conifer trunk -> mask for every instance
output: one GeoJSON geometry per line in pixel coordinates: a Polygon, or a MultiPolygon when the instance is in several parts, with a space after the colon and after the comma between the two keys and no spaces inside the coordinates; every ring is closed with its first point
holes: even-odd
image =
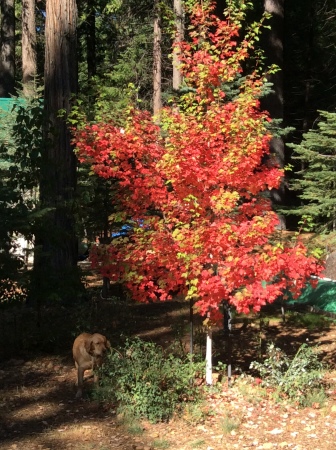
{"type": "Polygon", "coordinates": [[[15,94],[15,4],[14,0],[1,0],[0,5],[1,12],[0,23],[1,28],[0,31],[0,97],[5,98],[15,94]]]}
{"type": "Polygon", "coordinates": [[[36,74],[37,67],[36,60],[36,35],[35,12],[35,0],[22,0],[22,72],[23,92],[25,96],[32,96],[35,90],[34,85],[34,81],[36,74]]]}
{"type": "Polygon", "coordinates": [[[86,35],[87,53],[87,69],[89,85],[96,73],[96,26],[95,17],[96,13],[94,4],[91,2],[88,3],[87,20],[87,31],[86,35]]]}
{"type": "Polygon", "coordinates": [[[73,214],[73,203],[76,184],[76,160],[71,143],[71,135],[66,120],[71,107],[71,99],[77,90],[76,36],[77,9],[75,0],[47,0],[46,10],[45,55],[45,68],[44,72],[45,82],[44,108],[45,122],[44,137],[46,146],[43,163],[40,188],[41,206],[43,211],[49,210],[48,214],[44,214],[43,223],[36,240],[37,244],[41,250],[36,262],[37,278],[44,288],[52,292],[56,290],[65,291],[61,297],[74,295],[71,287],[65,285],[71,281],[64,278],[75,272],[78,256],[78,245],[73,214]],[[45,280],[46,276],[50,278],[49,286],[45,280]]]}
{"type": "Polygon", "coordinates": [[[158,0],[155,0],[154,7],[154,28],[153,63],[153,112],[155,116],[158,114],[161,109],[162,105],[162,100],[161,96],[162,92],[162,83],[161,79],[162,73],[161,57],[162,59],[161,40],[161,24],[159,2],[158,0]]]}
{"type": "MultiPolygon", "coordinates": [[[[266,96],[262,101],[262,106],[269,112],[272,119],[284,120],[284,104],[283,81],[283,38],[284,16],[284,0],[264,0],[264,10],[272,15],[269,23],[270,29],[265,31],[265,44],[264,42],[266,61],[267,65],[275,64],[282,70],[270,75],[269,79],[273,84],[273,92],[266,96]]],[[[271,153],[276,156],[277,162],[282,169],[285,165],[285,146],[282,137],[274,137],[271,142],[271,153]]],[[[273,203],[283,205],[285,201],[285,186],[283,182],[279,189],[273,190],[271,194],[273,203]]],[[[279,216],[282,228],[285,228],[285,221],[283,217],[279,216]]]]}

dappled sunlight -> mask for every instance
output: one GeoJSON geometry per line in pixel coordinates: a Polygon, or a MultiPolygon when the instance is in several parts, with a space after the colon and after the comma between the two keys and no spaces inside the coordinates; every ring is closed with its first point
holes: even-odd
{"type": "Polygon", "coordinates": [[[138,333],[137,332],[137,336],[143,339],[150,338],[161,338],[161,340],[164,335],[169,335],[172,333],[172,329],[169,325],[168,327],[161,327],[151,330],[145,331],[138,333]]]}
{"type": "Polygon", "coordinates": [[[75,371],[70,361],[60,366],[59,362],[64,358],[56,357],[41,357],[33,361],[16,361],[15,366],[11,360],[1,365],[1,380],[5,388],[0,394],[0,405],[2,413],[2,421],[0,427],[0,432],[3,448],[26,449],[46,448],[53,449],[62,449],[70,446],[79,450],[84,450],[88,444],[88,450],[93,434],[95,439],[104,439],[111,434],[110,443],[117,441],[119,447],[120,442],[129,442],[122,430],[113,420],[113,415],[97,403],[89,400],[88,396],[92,389],[93,382],[86,381],[84,398],[80,400],[75,399],[75,371]],[[107,417],[109,422],[100,423],[107,417]]]}
{"type": "Polygon", "coordinates": [[[16,426],[20,426],[20,422],[24,422],[32,420],[37,421],[41,420],[43,424],[47,426],[48,424],[45,420],[46,417],[50,417],[55,416],[63,412],[64,406],[62,403],[58,404],[54,402],[48,401],[39,401],[35,402],[34,400],[34,407],[30,404],[17,407],[13,410],[6,413],[6,419],[10,421],[15,420],[16,426]]]}

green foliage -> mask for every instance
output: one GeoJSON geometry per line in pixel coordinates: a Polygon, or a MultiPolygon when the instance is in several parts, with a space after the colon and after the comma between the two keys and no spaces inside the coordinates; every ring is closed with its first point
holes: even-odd
{"type": "Polygon", "coordinates": [[[155,449],[166,449],[170,448],[170,442],[165,439],[158,439],[153,441],[153,445],[155,449]]]}
{"type": "Polygon", "coordinates": [[[143,101],[149,106],[151,98],[152,76],[151,71],[147,70],[153,65],[151,42],[148,37],[152,32],[152,26],[148,18],[144,23],[139,23],[136,32],[129,41],[128,46],[124,47],[118,56],[112,71],[104,76],[103,83],[98,82],[97,96],[97,100],[95,105],[97,120],[101,120],[110,116],[118,117],[118,112],[125,110],[129,104],[129,94],[130,86],[133,86],[134,99],[136,102],[143,101]]]}
{"type": "Polygon", "coordinates": [[[121,351],[112,350],[102,370],[101,382],[95,393],[95,397],[103,401],[112,401],[118,403],[118,410],[124,414],[140,418],[146,417],[151,421],[155,422],[169,419],[177,409],[181,408],[188,402],[196,402],[200,396],[198,388],[194,386],[192,381],[197,373],[203,370],[203,363],[194,363],[187,357],[177,357],[151,342],[145,342],[139,339],[128,339],[121,351]]]}
{"type": "Polygon", "coordinates": [[[285,97],[287,123],[295,126],[298,131],[295,138],[301,137],[301,133],[311,127],[317,116],[317,110],[326,110],[333,111],[335,107],[335,85],[336,55],[333,48],[328,43],[335,42],[336,34],[336,25],[333,19],[334,9],[334,3],[330,1],[311,0],[290,2],[286,3],[284,45],[285,50],[284,59],[285,75],[284,79],[286,84],[285,97]]]}
{"type": "Polygon", "coordinates": [[[96,235],[101,237],[104,233],[110,237],[111,231],[110,222],[109,218],[115,209],[113,201],[114,193],[113,184],[113,180],[107,180],[101,179],[97,176],[90,173],[90,168],[83,166],[78,171],[77,191],[76,202],[74,206],[74,211],[76,216],[77,232],[79,236],[85,236],[91,242],[95,241],[96,235]]]}
{"type": "Polygon", "coordinates": [[[201,401],[199,402],[187,403],[184,408],[183,415],[183,420],[190,425],[194,426],[204,422],[209,416],[213,415],[213,411],[209,409],[209,407],[205,401],[201,401]]]}
{"type": "Polygon", "coordinates": [[[220,423],[221,429],[224,435],[225,434],[230,434],[230,433],[238,428],[239,428],[240,422],[235,418],[228,414],[227,414],[221,419],[220,423]]]}
{"type": "Polygon", "coordinates": [[[193,449],[203,448],[206,444],[206,442],[202,439],[199,439],[195,440],[196,441],[190,443],[190,447],[193,449]]]}
{"type": "MultiPolygon", "coordinates": [[[[0,110],[0,122],[1,126],[0,139],[0,246],[2,250],[0,254],[0,279],[12,280],[12,284],[20,289],[17,283],[22,276],[23,259],[14,255],[15,245],[13,238],[18,235],[22,235],[29,241],[33,234],[33,225],[36,218],[37,193],[42,147],[42,122],[43,118],[41,104],[39,98],[28,100],[20,97],[12,100],[12,108],[8,111],[0,110]]],[[[3,292],[13,292],[12,288],[6,288],[3,292]]],[[[21,279],[19,283],[24,284],[26,280],[21,279]]]]}
{"type": "Polygon", "coordinates": [[[288,313],[286,320],[286,323],[292,325],[300,327],[305,327],[309,330],[319,330],[328,329],[334,321],[330,318],[325,316],[314,313],[307,313],[303,314],[295,312],[293,313],[288,313]]]}
{"type": "Polygon", "coordinates": [[[124,428],[126,428],[128,433],[132,435],[142,435],[144,430],[138,418],[136,418],[130,415],[126,414],[122,414],[118,416],[118,422],[122,424],[124,428]]]}
{"type": "MultiPolygon", "coordinates": [[[[85,104],[87,116],[90,120],[116,119],[129,103],[129,87],[132,86],[132,101],[148,109],[151,107],[153,89],[152,84],[153,50],[153,2],[146,0],[128,0],[124,1],[113,0],[107,2],[95,4],[95,28],[96,52],[94,56],[96,65],[96,73],[89,80],[87,72],[87,38],[91,32],[87,29],[87,8],[84,4],[80,5],[79,47],[82,54],[79,66],[79,80],[83,99],[85,104]]],[[[164,56],[170,54],[172,41],[167,24],[167,19],[162,16],[162,47],[164,56]]],[[[166,56],[163,60],[163,89],[171,85],[171,63],[166,56]]],[[[164,10],[167,11],[171,9],[171,5],[166,4],[164,10]]]]}
{"type": "Polygon", "coordinates": [[[275,395],[286,398],[303,406],[306,404],[308,398],[318,391],[321,391],[322,387],[321,381],[325,370],[323,363],[319,361],[317,353],[315,349],[304,343],[298,350],[293,359],[290,359],[281,349],[276,347],[272,342],[267,347],[267,358],[262,362],[252,362],[250,368],[258,371],[262,379],[262,386],[271,387],[275,389],[275,395]]]}
{"type": "Polygon", "coordinates": [[[291,144],[290,147],[294,149],[293,159],[301,162],[301,169],[296,173],[297,177],[293,184],[293,188],[300,192],[299,196],[303,204],[290,211],[291,214],[295,214],[303,217],[305,227],[310,231],[315,231],[319,230],[330,231],[334,229],[336,221],[335,196],[336,182],[336,113],[332,113],[324,111],[320,111],[320,120],[317,125],[317,128],[309,131],[303,135],[303,141],[299,144],[291,144]]]}

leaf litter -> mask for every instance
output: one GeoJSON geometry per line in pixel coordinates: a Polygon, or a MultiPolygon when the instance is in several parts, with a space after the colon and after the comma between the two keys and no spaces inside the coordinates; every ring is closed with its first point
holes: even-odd
{"type": "Polygon", "coordinates": [[[205,402],[199,406],[199,411],[186,411],[182,417],[175,417],[168,423],[152,424],[146,421],[140,423],[140,433],[134,434],[120,420],[113,408],[100,405],[86,398],[78,401],[74,397],[75,370],[69,357],[41,356],[31,361],[21,361],[9,360],[0,366],[0,405],[2,418],[0,428],[0,449],[20,449],[29,450],[66,449],[87,450],[92,449],[147,450],[159,448],[168,448],[172,450],[188,450],[193,449],[210,450],[252,448],[257,449],[330,450],[335,448],[336,425],[336,399],[335,372],[328,372],[333,382],[329,391],[329,397],[323,407],[298,408],[291,404],[277,403],[258,386],[254,384],[252,377],[237,377],[230,388],[226,383],[218,384],[209,390],[205,402]]]}

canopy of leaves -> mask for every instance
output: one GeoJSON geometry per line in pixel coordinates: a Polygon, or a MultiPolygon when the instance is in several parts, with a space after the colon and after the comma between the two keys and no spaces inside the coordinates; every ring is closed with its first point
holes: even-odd
{"type": "Polygon", "coordinates": [[[299,293],[310,274],[319,272],[318,262],[307,254],[306,248],[299,242],[286,246],[274,239],[274,231],[278,223],[266,192],[279,186],[283,173],[268,157],[269,164],[264,164],[265,156],[269,154],[268,114],[260,110],[259,99],[263,85],[263,75],[254,70],[240,81],[239,93],[228,100],[222,86],[233,82],[243,71],[242,67],[249,57],[261,25],[254,24],[244,36],[240,36],[244,12],[231,8],[226,11],[226,16],[223,21],[213,14],[213,7],[204,5],[193,7],[190,18],[189,39],[180,45],[181,67],[186,88],[185,93],[170,106],[161,110],[159,126],[148,112],[132,108],[122,128],[116,124],[102,122],[87,126],[74,133],[80,160],[90,163],[95,173],[102,177],[116,179],[116,211],[111,217],[117,226],[128,223],[128,234],[116,232],[112,245],[96,247],[92,255],[93,262],[109,279],[125,282],[136,300],[144,301],[169,298],[173,292],[180,291],[188,298],[196,299],[196,307],[202,316],[209,314],[212,319],[219,319],[222,300],[227,299],[240,311],[258,310],[267,302],[273,302],[287,286],[295,293],[299,293]]]}

